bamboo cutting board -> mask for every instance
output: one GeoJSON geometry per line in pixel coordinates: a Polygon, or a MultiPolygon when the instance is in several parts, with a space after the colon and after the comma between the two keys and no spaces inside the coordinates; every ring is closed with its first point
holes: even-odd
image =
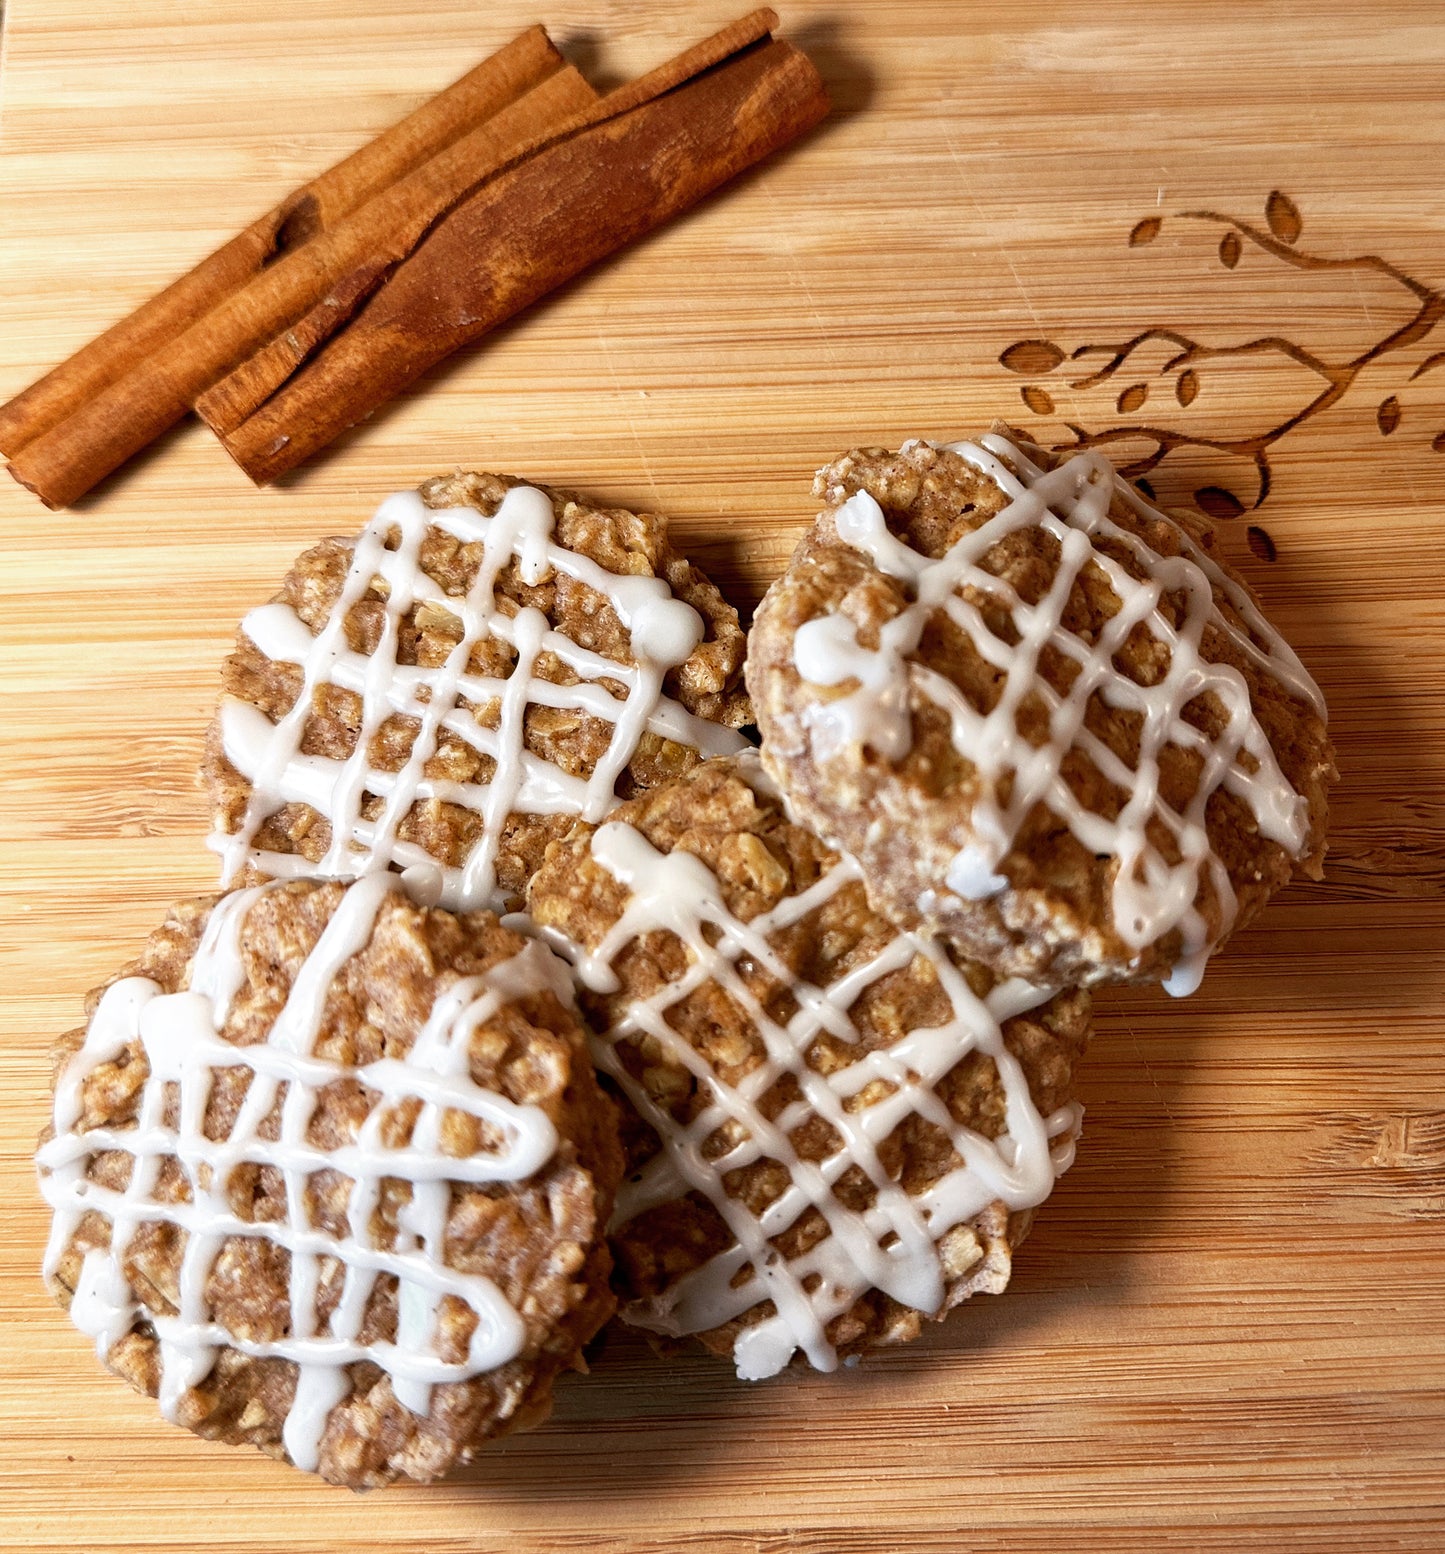
{"type": "MultiPolygon", "coordinates": [[[[797,0],[783,22],[829,78],[837,112],[812,139],[457,360],[280,490],[254,491],[197,424],[185,426],[74,512],[54,516],[0,481],[5,539],[0,802],[6,899],[0,1095],[0,1549],[836,1552],[1414,1550],[1445,1548],[1445,803],[1445,23],[1437,0],[1159,1],[988,7],[933,0],[797,0]],[[47,1045],[78,1020],[83,993],[131,955],[170,899],[213,882],[195,766],[221,659],[241,611],[270,595],[292,555],[324,534],[356,529],[384,493],[458,464],[514,471],[674,515],[680,543],[749,609],[811,514],[810,471],[849,444],[956,435],[1001,415],[1052,441],[1106,434],[1119,457],[1146,461],[1161,501],[1202,506],[1328,693],[1342,771],[1326,881],[1289,889],[1181,1004],[1147,992],[1101,994],[1080,1157],[1039,1219],[1005,1297],[978,1300],[921,1342],[844,1373],[745,1386],[710,1358],[663,1362],[626,1334],[609,1337],[590,1377],[563,1384],[554,1420],[444,1485],[351,1498],[261,1457],[192,1440],[101,1371],[37,1280],[45,1224],[29,1157],[47,1108],[47,1045]]],[[[0,397],[8,397],[266,207],[539,18],[601,85],[651,65],[730,16],[728,1],[528,0],[10,0],[0,100],[0,397]]]]}

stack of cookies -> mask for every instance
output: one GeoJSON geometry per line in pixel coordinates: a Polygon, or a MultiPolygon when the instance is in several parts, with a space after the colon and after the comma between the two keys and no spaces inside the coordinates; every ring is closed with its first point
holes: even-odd
{"type": "Polygon", "coordinates": [[[54,1218],[45,1277],[105,1361],[197,1434],[260,1448],[352,1487],[437,1477],[496,1436],[546,1417],[553,1380],[612,1315],[671,1340],[693,1335],[755,1380],[802,1360],[824,1370],[912,1336],[977,1291],[1001,1291],[1030,1220],[1072,1158],[1082,1113],[1071,1095],[1097,983],[1153,980],[1187,993],[1212,953],[1294,872],[1319,873],[1332,762],[1319,691],[1240,581],[1209,555],[1205,536],[1151,508],[1094,453],[1060,461],[996,433],[974,443],[849,453],[817,477],[825,509],[760,608],[749,639],[714,586],[669,546],[664,523],[495,475],[455,475],[389,499],[357,538],[319,544],[242,624],[204,759],[225,894],[176,906],[135,963],[91,998],[88,1025],[65,1040],[39,1171],[54,1218]]]}

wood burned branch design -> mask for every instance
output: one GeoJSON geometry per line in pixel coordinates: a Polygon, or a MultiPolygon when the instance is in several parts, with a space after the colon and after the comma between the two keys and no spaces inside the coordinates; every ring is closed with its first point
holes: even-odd
{"type": "MultiPolygon", "coordinates": [[[[1377,336],[1365,349],[1333,359],[1275,331],[1235,344],[1213,344],[1177,328],[1154,324],[1120,341],[1080,345],[1069,353],[1049,339],[1019,339],[999,354],[1002,367],[1032,380],[1019,391],[1026,407],[1039,417],[1056,415],[1055,397],[1042,380],[1064,381],[1076,393],[1123,379],[1114,404],[1119,416],[1135,418],[1158,389],[1158,379],[1168,380],[1178,407],[1188,409],[1200,395],[1209,366],[1229,358],[1271,356],[1301,368],[1316,384],[1303,404],[1267,426],[1239,436],[1210,436],[1136,418],[1094,432],[1065,419],[1071,441],[1059,441],[1056,447],[1117,449],[1120,444],[1143,445],[1144,451],[1119,463],[1123,472],[1152,491],[1148,476],[1180,449],[1203,449],[1246,462],[1254,490],[1243,497],[1222,484],[1205,484],[1192,491],[1198,509],[1216,519],[1236,518],[1267,500],[1272,484],[1271,452],[1282,439],[1344,398],[1370,364],[1408,350],[1428,337],[1445,316],[1445,294],[1374,254],[1331,259],[1298,248],[1304,220],[1295,201],[1278,189],[1267,198],[1262,226],[1224,212],[1202,209],[1183,211],[1171,219],[1209,224],[1221,229],[1217,250],[1218,263],[1232,272],[1250,248],[1295,270],[1368,272],[1402,291],[1411,310],[1405,322],[1377,336]],[[1142,350],[1158,342],[1172,349],[1161,367],[1131,382],[1128,369],[1142,350]],[[1086,367],[1092,369],[1071,378],[1065,374],[1086,367]]],[[[1399,394],[1393,391],[1376,406],[1375,419],[1380,434],[1389,437],[1399,429],[1405,414],[1399,394]]],[[[1166,218],[1155,215],[1136,222],[1127,237],[1131,249],[1149,245],[1159,237],[1166,218]]],[[[1445,349],[1426,357],[1403,381],[1411,384],[1445,365],[1445,349]]],[[[1445,430],[1432,437],[1432,450],[1445,453],[1445,430]]]]}

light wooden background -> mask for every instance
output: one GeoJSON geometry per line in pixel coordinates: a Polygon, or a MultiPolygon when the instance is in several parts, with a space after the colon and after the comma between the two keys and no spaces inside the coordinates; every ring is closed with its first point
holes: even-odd
{"type": "MultiPolygon", "coordinates": [[[[50,516],[2,478],[0,797],[5,921],[0,972],[0,1549],[710,1551],[722,1554],[1175,1550],[1437,1551],[1445,1545],[1445,559],[1445,370],[1416,377],[1445,331],[1359,368],[1340,402],[1273,444],[1271,496],[1222,535],[1328,690],[1343,770],[1327,880],[1289,890],[1182,1005],[1148,993],[1103,997],[1080,1160],[1040,1219],[1007,1297],[980,1300],[927,1340],[834,1378],[802,1374],[747,1388],[709,1359],[664,1364],[626,1335],[609,1341],[591,1378],[563,1386],[553,1424],[496,1450],[460,1481],[354,1499],[259,1457],[193,1441],[108,1377],[42,1293],[36,1270],[45,1227],[29,1156],[46,1110],[48,1045],[175,897],[212,881],[193,769],[227,637],[306,544],[357,527],[383,493],[459,463],[568,482],[675,515],[681,541],[749,608],[809,514],[811,469],[850,443],[953,434],[1009,414],[1042,431],[1066,418],[1103,430],[1126,387],[1150,390],[1136,420],[1225,441],[1276,425],[1321,389],[1299,352],[1338,368],[1409,319],[1417,299],[1372,266],[1301,269],[1248,243],[1232,270],[1219,257],[1224,227],[1176,216],[1203,207],[1262,226],[1269,191],[1284,191],[1304,219],[1293,253],[1381,256],[1426,286],[1445,286],[1445,20],[1437,0],[1102,0],[1001,7],[936,0],[797,0],[784,19],[831,79],[838,113],[813,140],[512,326],[280,490],[254,492],[198,425],[188,425],[76,512],[50,516]],[[998,358],[1014,342],[1118,343],[1155,325],[1222,347],[1276,335],[1293,348],[1199,360],[1199,397],[1186,409],[1155,345],[1098,388],[1069,389],[1070,368],[1011,374],[998,358]],[[1272,565],[1246,549],[1249,522],[1275,542],[1272,565]],[[1024,409],[1023,388],[1049,393],[1054,419],[1024,409]],[[1152,243],[1126,241],[1148,216],[1165,218],[1152,243]]],[[[649,65],[743,6],[604,0],[9,0],[0,115],[0,396],[14,392],[277,198],[537,18],[605,81],[649,65]]],[[[1253,501],[1232,455],[1165,462],[1166,496],[1215,483],[1253,501]]]]}

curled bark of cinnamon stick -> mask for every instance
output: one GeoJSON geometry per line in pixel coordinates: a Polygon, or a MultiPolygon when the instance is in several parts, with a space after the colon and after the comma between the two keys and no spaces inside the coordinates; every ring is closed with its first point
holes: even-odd
{"type": "Polygon", "coordinates": [[[218,304],[253,280],[268,264],[332,226],[562,68],[565,63],[541,26],[533,27],[381,135],[292,194],[185,275],[0,409],[0,454],[12,458],[123,377],[148,355],[170,344],[218,304]]]}
{"type": "Polygon", "coordinates": [[[300,366],[276,352],[245,368],[199,407],[237,463],[259,484],[274,480],[362,419],[444,357],[481,336],[588,266],[683,211],[729,179],[819,122],[829,108],[823,84],[807,58],[783,41],[757,46],[660,96],[530,155],[459,204],[365,302],[339,333],[300,366]]]}

